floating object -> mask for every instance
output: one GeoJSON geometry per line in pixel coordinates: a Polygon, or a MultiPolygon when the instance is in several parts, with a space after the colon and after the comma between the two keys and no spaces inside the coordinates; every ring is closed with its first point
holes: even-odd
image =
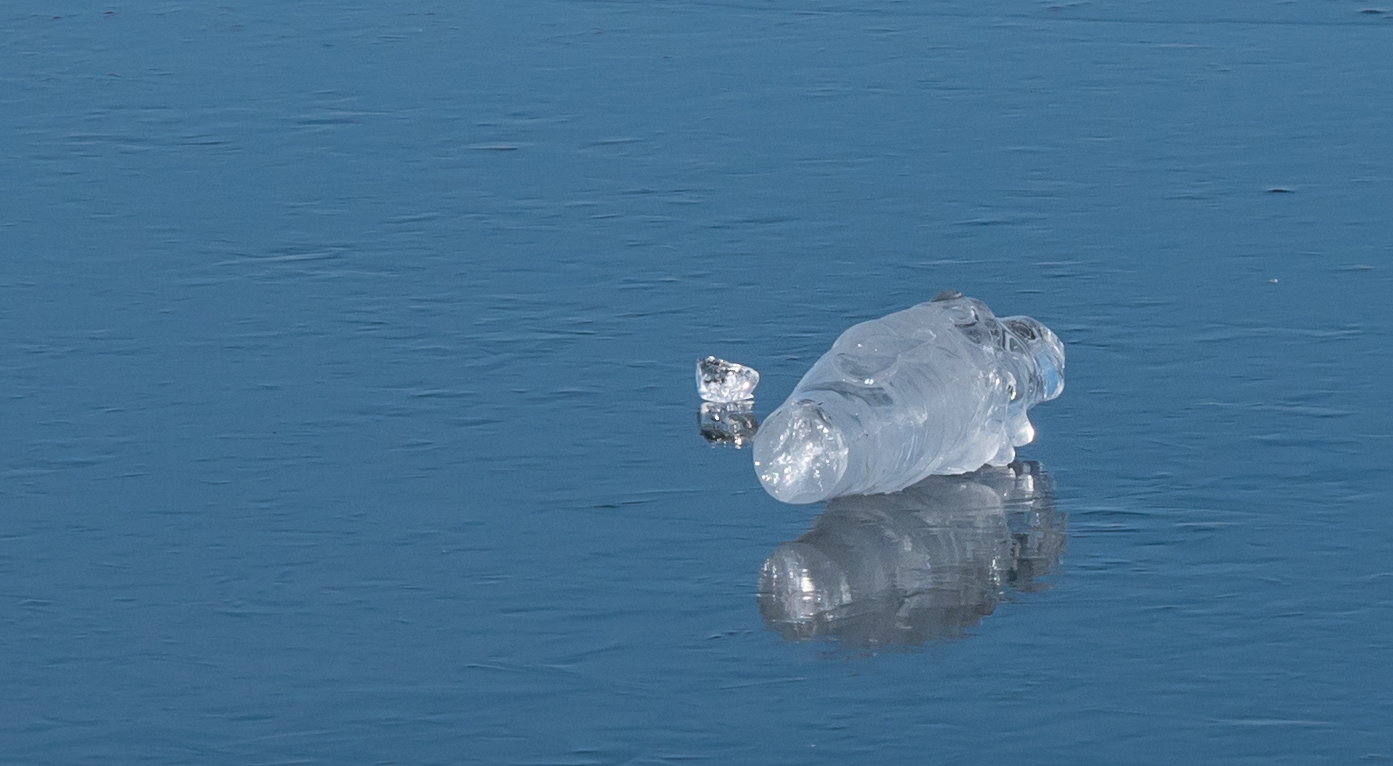
{"type": "Polygon", "coordinates": [[[697,361],[696,378],[699,395],[703,400],[718,403],[728,403],[751,399],[759,381],[759,373],[751,367],[731,362],[712,356],[697,361]]]}
{"type": "Polygon", "coordinates": [[[842,496],[896,492],[929,476],[966,473],[986,465],[1005,466],[1015,458],[1015,448],[1033,441],[1035,433],[1026,411],[1037,403],[1056,398],[1063,391],[1065,356],[1062,342],[1040,322],[1025,316],[997,319],[984,302],[946,290],[931,301],[847,329],[803,377],[787,400],[765,419],[754,440],[754,465],[765,490],[782,502],[801,504],[842,496]]]}

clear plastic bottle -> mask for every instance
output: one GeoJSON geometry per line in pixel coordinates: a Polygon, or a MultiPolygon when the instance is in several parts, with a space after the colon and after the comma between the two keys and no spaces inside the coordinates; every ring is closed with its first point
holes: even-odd
{"type": "Polygon", "coordinates": [[[754,441],[754,465],[764,488],[777,499],[789,503],[810,503],[834,497],[897,492],[930,475],[967,473],[985,465],[1004,466],[1015,458],[1015,447],[1032,442],[1035,433],[1026,413],[1032,405],[1058,397],[1064,388],[1065,349],[1055,334],[1038,321],[1024,316],[997,319],[983,302],[946,290],[933,300],[847,329],[812,367],[783,404],[766,418],[754,441]]]}

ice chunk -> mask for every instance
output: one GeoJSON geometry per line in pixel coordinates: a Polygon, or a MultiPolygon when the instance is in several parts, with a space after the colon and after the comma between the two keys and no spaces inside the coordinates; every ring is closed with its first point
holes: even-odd
{"type": "Polygon", "coordinates": [[[696,381],[701,398],[709,402],[728,403],[751,399],[759,380],[759,373],[751,367],[731,362],[712,356],[697,361],[696,381]]]}
{"type": "Polygon", "coordinates": [[[986,465],[1001,466],[1013,461],[1016,448],[1035,438],[1027,411],[1032,405],[1057,397],[1064,387],[1064,345],[1041,323],[1028,317],[996,318],[986,304],[955,291],[943,291],[932,301],[848,328],[806,374],[785,403],[767,417],[754,442],[754,463],[760,479],[768,493],[787,503],[809,503],[840,496],[896,492],[930,475],[963,474],[986,465]]]}
{"type": "Polygon", "coordinates": [[[742,401],[725,403],[703,402],[698,413],[698,420],[700,432],[703,438],[713,445],[730,446],[740,449],[753,440],[758,428],[758,422],[753,412],[753,400],[747,399],[742,401]]]}

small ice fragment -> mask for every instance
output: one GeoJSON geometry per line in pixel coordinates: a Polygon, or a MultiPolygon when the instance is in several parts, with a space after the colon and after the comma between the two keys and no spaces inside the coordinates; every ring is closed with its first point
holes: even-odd
{"type": "Polygon", "coordinates": [[[722,446],[731,446],[740,449],[753,440],[758,428],[758,422],[753,412],[753,400],[747,399],[742,401],[726,403],[703,402],[698,413],[698,422],[701,435],[710,444],[722,446]]]}
{"type": "Polygon", "coordinates": [[[759,380],[759,373],[752,368],[711,356],[697,362],[696,380],[701,398],[709,402],[728,403],[751,399],[759,380]]]}

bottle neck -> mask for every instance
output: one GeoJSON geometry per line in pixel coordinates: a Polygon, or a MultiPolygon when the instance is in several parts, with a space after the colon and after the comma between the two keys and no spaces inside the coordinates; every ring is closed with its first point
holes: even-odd
{"type": "Polygon", "coordinates": [[[1029,369],[1018,383],[1023,389],[1019,394],[1025,398],[1025,407],[1057,398],[1064,390],[1065,354],[1063,344],[1055,334],[1039,321],[1027,316],[1004,317],[1000,321],[1005,331],[1017,338],[1024,350],[1025,361],[1029,369]]]}

